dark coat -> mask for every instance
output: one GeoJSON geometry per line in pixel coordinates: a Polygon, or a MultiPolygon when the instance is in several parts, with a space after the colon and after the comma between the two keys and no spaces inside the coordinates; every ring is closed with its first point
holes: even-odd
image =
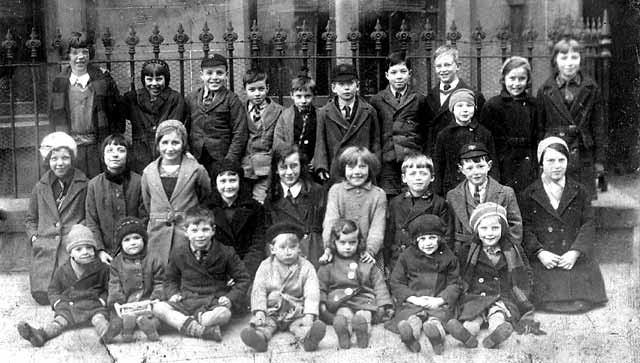
{"type": "MultiPolygon", "coordinates": [[[[473,228],[470,226],[469,221],[471,214],[469,210],[473,211],[477,205],[475,203],[472,198],[467,198],[469,191],[468,182],[465,181],[452,190],[447,193],[447,202],[450,209],[451,221],[449,241],[461,260],[466,254],[474,236],[473,228]]],[[[521,213],[516,196],[512,188],[500,184],[490,176],[486,188],[484,202],[492,202],[502,206],[506,209],[509,228],[509,239],[515,243],[521,244],[523,236],[523,223],[521,213]]]]}
{"type": "Polygon", "coordinates": [[[211,158],[215,161],[229,159],[239,163],[245,151],[248,137],[247,120],[247,113],[243,103],[236,94],[224,88],[218,91],[212,103],[207,106],[203,104],[203,88],[199,88],[186,96],[186,119],[185,124],[189,134],[189,148],[193,155],[200,160],[203,148],[206,149],[211,158]]]}
{"type": "Polygon", "coordinates": [[[326,304],[329,311],[335,313],[339,307],[350,307],[353,311],[366,310],[376,312],[378,308],[393,305],[383,274],[375,264],[358,262],[358,258],[350,258],[346,259],[336,255],[330,263],[321,266],[318,270],[318,276],[320,287],[320,302],[326,304]],[[351,271],[355,271],[353,277],[349,278],[351,271]],[[356,269],[351,268],[352,264],[358,265],[356,269]]]}
{"type": "MultiPolygon", "coordinates": [[[[465,180],[465,176],[458,170],[460,148],[465,145],[474,142],[482,143],[488,148],[490,160],[497,160],[494,141],[490,131],[484,126],[474,119],[466,126],[460,126],[454,121],[449,125],[440,131],[437,137],[434,154],[435,177],[433,190],[439,195],[444,196],[452,189],[465,180]]],[[[488,174],[497,180],[500,178],[499,165],[494,162],[488,174]]]]}
{"type": "MultiPolygon", "coordinates": [[[[529,301],[531,293],[531,283],[528,265],[519,245],[513,244],[514,248],[516,248],[523,259],[524,266],[516,267],[513,271],[509,271],[507,260],[503,253],[495,266],[483,250],[479,251],[477,263],[474,267],[470,262],[467,255],[461,268],[464,287],[464,293],[459,301],[459,314],[458,319],[464,321],[473,319],[482,314],[492,305],[498,301],[502,301],[511,314],[510,321],[517,322],[525,312],[531,311],[533,307],[529,301]]],[[[482,249],[479,245],[473,246],[482,249]]]]}
{"type": "Polygon", "coordinates": [[[376,109],[381,131],[382,161],[383,169],[391,167],[390,173],[384,173],[379,184],[387,194],[396,194],[400,193],[402,186],[399,167],[407,154],[414,153],[421,153],[427,133],[432,114],[431,109],[427,102],[426,97],[409,89],[401,99],[400,104],[388,87],[372,97],[369,102],[376,109]]]}
{"type": "Polygon", "coordinates": [[[261,121],[262,125],[259,129],[247,113],[248,138],[245,155],[242,160],[242,166],[244,170],[244,177],[251,178],[269,176],[271,173],[271,163],[272,149],[274,141],[274,131],[278,120],[283,110],[282,106],[271,100],[261,113],[261,121]]]}
{"type": "MultiPolygon", "coordinates": [[[[122,134],[125,130],[125,123],[118,109],[118,102],[119,92],[116,84],[108,71],[93,65],[89,64],[87,70],[90,77],[88,87],[91,87],[94,96],[93,101],[92,120],[93,128],[96,133],[96,138],[99,142],[110,133],[118,132],[122,134]]],[[[51,131],[63,131],[73,134],[73,130],[70,129],[69,90],[70,85],[69,78],[71,74],[71,67],[65,67],[53,80],[51,93],[49,111],[49,122],[51,127],[51,131]]]]}
{"type": "Polygon", "coordinates": [[[538,126],[537,107],[535,98],[527,94],[517,98],[512,97],[504,88],[500,94],[493,97],[486,102],[480,115],[480,123],[489,129],[494,139],[497,156],[496,163],[499,168],[501,178],[500,183],[513,188],[517,195],[534,180],[537,174],[536,152],[537,144],[540,139],[540,131],[538,126]]]}
{"type": "Polygon", "coordinates": [[[36,292],[45,293],[57,267],[63,264],[69,257],[65,248],[66,236],[74,224],[83,224],[85,220],[85,201],[88,178],[78,169],[74,169],[74,175],[65,198],[59,211],[57,208],[52,189],[52,174],[50,170],[46,172],[33,188],[25,220],[25,227],[29,241],[33,236],[37,236],[32,245],[33,258],[30,271],[30,286],[32,294],[36,292]]]}
{"type": "Polygon", "coordinates": [[[295,104],[283,110],[275,126],[273,144],[273,149],[281,148],[285,145],[292,145],[296,144],[306,156],[307,161],[311,161],[314,156],[317,125],[317,121],[319,117],[318,108],[313,107],[313,114],[309,117],[306,126],[301,118],[299,122],[304,124],[300,126],[302,137],[297,140],[294,139],[295,133],[296,114],[298,113],[295,104]]]}
{"type": "Polygon", "coordinates": [[[296,224],[305,231],[305,237],[301,242],[302,254],[318,269],[318,260],[324,251],[322,237],[322,225],[325,212],[326,202],[326,189],[312,181],[303,181],[301,192],[295,200],[295,204],[291,203],[288,199],[282,196],[282,189],[279,185],[275,187],[280,191],[274,200],[270,200],[265,203],[265,207],[268,215],[268,220],[267,225],[272,225],[276,223],[285,222],[296,224]]]}
{"type": "Polygon", "coordinates": [[[57,268],[48,289],[49,300],[56,314],[64,317],[67,321],[73,325],[84,322],[90,321],[95,314],[101,313],[108,317],[106,306],[107,296],[107,287],[109,279],[109,266],[103,263],[97,258],[94,261],[84,266],[87,269],[79,279],[71,266],[70,260],[57,268]]]}
{"type": "Polygon", "coordinates": [[[313,162],[314,170],[324,169],[330,172],[332,180],[336,180],[338,174],[337,161],[340,153],[349,146],[359,146],[366,147],[380,159],[381,154],[380,127],[375,109],[362,98],[358,96],[357,103],[357,108],[350,124],[347,124],[341,112],[336,105],[336,100],[332,99],[317,111],[319,115],[317,122],[316,145],[313,162]]]}
{"type": "Polygon", "coordinates": [[[524,223],[525,233],[523,246],[531,262],[535,280],[534,291],[534,302],[539,303],[578,300],[585,300],[595,304],[605,303],[607,299],[603,280],[598,263],[593,258],[593,253],[595,233],[594,214],[588,193],[583,186],[567,177],[565,186],[558,210],[554,210],[545,191],[541,179],[537,180],[524,190],[521,197],[521,203],[524,214],[524,223]],[[542,249],[561,255],[570,250],[578,250],[581,254],[571,271],[558,268],[547,270],[535,255],[542,249]]]}
{"type": "Polygon", "coordinates": [[[117,223],[122,217],[129,216],[145,219],[149,216],[144,207],[141,191],[141,175],[131,171],[129,178],[121,185],[108,180],[104,172],[89,181],[87,189],[87,195],[85,204],[86,218],[86,225],[94,234],[99,250],[104,250],[113,257],[119,248],[120,242],[114,240],[117,223]]]}
{"type": "Polygon", "coordinates": [[[151,102],[149,93],[146,88],[142,88],[132,91],[127,92],[122,98],[120,106],[123,118],[127,119],[131,121],[132,143],[132,150],[128,151],[129,163],[132,170],[138,173],[142,173],[143,169],[158,156],[155,144],[155,131],[158,124],[163,121],[172,119],[184,122],[185,118],[185,101],[180,93],[168,87],[166,87],[158,96],[155,102],[151,102]]]}
{"type": "Polygon", "coordinates": [[[107,305],[112,308],[115,303],[121,304],[146,300],[164,299],[164,295],[162,287],[164,278],[164,267],[161,261],[156,257],[147,255],[141,258],[130,257],[121,252],[113,260],[110,267],[109,290],[107,305]]]}
{"type": "MultiPolygon", "coordinates": [[[[425,140],[425,144],[423,147],[424,152],[430,156],[434,156],[436,139],[439,132],[450,124],[455,121],[455,120],[452,114],[449,110],[449,97],[441,106],[440,101],[440,83],[438,82],[429,92],[426,97],[433,114],[428,133],[425,140]]],[[[485,100],[484,96],[480,93],[474,90],[476,106],[476,115],[478,115],[484,104],[485,100]]],[[[465,88],[473,90],[466,82],[460,79],[457,85],[449,95],[458,89],[465,88]]]]}
{"type": "Polygon", "coordinates": [[[385,246],[384,250],[385,260],[385,265],[391,268],[396,265],[397,259],[404,250],[415,243],[408,230],[408,226],[413,220],[422,215],[431,214],[439,216],[445,226],[449,225],[450,216],[446,201],[441,197],[430,192],[419,198],[413,198],[410,192],[406,192],[393,198],[389,203],[387,210],[387,219],[385,235],[385,246]]]}
{"type": "Polygon", "coordinates": [[[545,136],[553,135],[562,137],[567,143],[571,151],[567,175],[584,184],[591,195],[595,197],[595,177],[594,162],[606,164],[608,142],[607,137],[607,122],[605,115],[603,98],[600,89],[593,79],[580,72],[581,85],[569,110],[566,105],[559,89],[554,75],[547,80],[538,90],[537,99],[539,103],[539,123],[545,136]]]}
{"type": "Polygon", "coordinates": [[[232,247],[226,246],[214,239],[206,257],[202,262],[198,262],[190,248],[189,242],[185,240],[180,243],[172,250],[170,259],[165,271],[165,279],[163,285],[164,292],[167,299],[174,295],[179,294],[183,297],[182,304],[189,305],[189,300],[196,301],[207,298],[215,304],[218,298],[225,296],[230,299],[233,305],[237,305],[243,300],[251,281],[245,266],[232,247]],[[227,283],[231,278],[236,282],[232,287],[228,287],[227,283]]]}
{"type": "Polygon", "coordinates": [[[231,207],[227,207],[225,203],[216,191],[208,201],[204,203],[215,214],[215,226],[216,224],[215,239],[224,245],[232,247],[243,262],[252,281],[259,264],[267,257],[265,256],[266,247],[264,239],[266,230],[266,216],[264,207],[245,193],[241,194],[231,207]],[[229,221],[225,213],[225,208],[230,208],[234,209],[233,218],[229,221]]]}

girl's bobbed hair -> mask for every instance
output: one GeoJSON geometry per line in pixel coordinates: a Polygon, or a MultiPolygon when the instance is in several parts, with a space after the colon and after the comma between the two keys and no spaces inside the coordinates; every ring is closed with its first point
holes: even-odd
{"type": "Polygon", "coordinates": [[[348,219],[338,219],[331,228],[331,232],[329,238],[329,247],[334,255],[337,253],[336,246],[336,241],[339,240],[341,234],[349,234],[357,231],[358,244],[356,252],[357,256],[358,255],[366,251],[366,242],[363,236],[361,231],[355,221],[348,219]]]}
{"type": "Polygon", "coordinates": [[[342,151],[338,159],[338,173],[340,178],[344,180],[345,178],[345,170],[346,166],[355,166],[360,158],[367,165],[369,169],[368,180],[366,181],[373,181],[375,176],[380,172],[381,164],[375,154],[371,152],[368,148],[360,146],[350,146],[342,151]]]}
{"type": "Polygon", "coordinates": [[[580,42],[573,38],[563,38],[555,43],[552,50],[552,54],[550,62],[553,70],[558,71],[556,60],[558,54],[563,53],[567,53],[571,51],[582,53],[583,47],[580,42]]]}
{"type": "Polygon", "coordinates": [[[165,87],[169,87],[170,81],[170,69],[168,64],[164,60],[158,59],[152,59],[144,62],[142,66],[141,73],[141,81],[143,86],[145,86],[145,76],[164,76],[165,83],[165,87]]]}
{"type": "Polygon", "coordinates": [[[99,151],[100,157],[100,161],[106,169],[106,165],[104,165],[104,152],[105,148],[109,145],[116,145],[123,146],[127,149],[126,165],[126,169],[129,169],[130,153],[132,149],[131,144],[122,133],[115,133],[109,135],[104,139],[102,143],[99,151]]]}
{"type": "Polygon", "coordinates": [[[286,160],[290,156],[296,153],[299,155],[300,169],[300,180],[307,182],[311,180],[307,169],[308,163],[307,157],[296,144],[287,145],[282,145],[274,149],[271,161],[271,169],[274,180],[271,184],[269,194],[269,198],[272,202],[278,200],[282,195],[282,188],[280,188],[280,178],[278,174],[278,165],[286,160]]]}
{"type": "Polygon", "coordinates": [[[504,88],[505,84],[505,78],[509,72],[520,67],[524,68],[527,74],[527,83],[526,87],[530,88],[532,83],[531,76],[531,68],[530,64],[526,58],[518,56],[512,56],[505,61],[502,66],[501,71],[501,75],[500,82],[504,88]]]}

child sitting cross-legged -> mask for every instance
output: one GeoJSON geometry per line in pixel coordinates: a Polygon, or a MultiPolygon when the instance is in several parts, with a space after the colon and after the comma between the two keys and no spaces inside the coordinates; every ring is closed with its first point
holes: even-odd
{"type": "Polygon", "coordinates": [[[53,320],[41,328],[34,328],[26,322],[20,322],[17,327],[20,336],[29,341],[34,347],[42,347],[45,342],[58,336],[65,330],[90,322],[95,328],[97,333],[104,342],[110,342],[113,337],[118,334],[118,330],[110,328],[107,318],[108,314],[106,306],[107,292],[107,287],[109,276],[109,267],[98,259],[96,255],[97,244],[91,231],[83,225],[77,224],[72,226],[67,238],[66,250],[69,254],[69,260],[56,269],[48,289],[48,296],[55,314],[53,320]]]}
{"type": "Polygon", "coordinates": [[[441,220],[438,216],[427,214],[418,217],[409,224],[409,231],[415,243],[403,251],[398,259],[391,275],[390,283],[393,296],[399,306],[399,310],[395,318],[384,325],[386,329],[399,333],[402,341],[412,352],[418,352],[422,349],[419,340],[421,330],[427,335],[435,354],[443,354],[445,331],[443,325],[451,316],[462,289],[457,259],[444,241],[445,229],[441,220]]]}
{"type": "Polygon", "coordinates": [[[305,232],[298,225],[287,223],[279,223],[270,227],[266,234],[267,240],[270,244],[271,255],[260,264],[253,284],[251,298],[251,309],[253,316],[248,327],[241,332],[241,339],[248,346],[259,352],[265,352],[268,348],[268,342],[277,331],[289,330],[298,342],[302,344],[305,351],[315,351],[326,332],[326,326],[322,321],[317,320],[319,303],[319,288],[318,279],[313,265],[300,255],[300,240],[305,232]]]}
{"type": "Polygon", "coordinates": [[[464,283],[464,294],[459,303],[459,319],[451,319],[447,324],[447,330],[453,337],[464,342],[466,346],[470,347],[469,341],[474,341],[484,323],[488,323],[489,335],[484,338],[482,343],[485,348],[495,348],[510,337],[514,329],[513,324],[518,323],[526,312],[531,314],[533,306],[528,300],[531,289],[531,281],[529,277],[529,266],[520,245],[511,241],[508,233],[506,208],[492,202],[477,205],[469,220],[475,234],[475,238],[462,267],[462,276],[464,283]]]}
{"type": "Polygon", "coordinates": [[[239,302],[246,292],[250,282],[249,275],[243,263],[234,251],[233,247],[225,246],[214,238],[215,228],[213,212],[200,207],[191,207],[186,213],[184,225],[189,243],[182,241],[174,245],[166,270],[163,288],[168,301],[154,304],[153,312],[158,318],[184,335],[208,340],[221,341],[220,327],[228,323],[232,314],[231,307],[239,302]],[[229,277],[236,281],[231,288],[227,284],[229,277]]]}
{"type": "Polygon", "coordinates": [[[350,348],[352,333],[355,334],[358,347],[363,348],[368,347],[372,320],[388,320],[393,314],[393,305],[383,274],[377,266],[373,263],[360,262],[360,253],[367,247],[355,221],[343,219],[336,222],[331,230],[330,241],[330,247],[333,251],[334,257],[330,263],[321,266],[318,271],[318,276],[320,283],[320,310],[323,315],[333,319],[333,324],[338,340],[340,348],[345,349],[350,348]]]}
{"type": "Polygon", "coordinates": [[[133,334],[136,327],[143,331],[149,340],[154,341],[159,340],[157,329],[160,323],[158,319],[152,315],[151,310],[143,307],[150,307],[153,301],[163,297],[162,285],[164,276],[164,267],[159,258],[149,254],[147,250],[148,238],[145,224],[140,220],[134,217],[125,217],[119,220],[115,232],[115,238],[120,244],[120,251],[113,260],[110,267],[109,292],[107,303],[109,307],[115,310],[111,317],[111,324],[122,329],[122,339],[126,342],[133,341],[133,334]],[[142,310],[134,312],[124,312],[137,304],[142,310]]]}

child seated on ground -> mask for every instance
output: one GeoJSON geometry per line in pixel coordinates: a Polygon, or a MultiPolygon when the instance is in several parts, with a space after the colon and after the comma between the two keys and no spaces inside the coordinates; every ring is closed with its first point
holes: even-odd
{"type": "Polygon", "coordinates": [[[445,227],[438,216],[428,214],[419,216],[409,224],[409,230],[415,242],[402,252],[393,270],[390,281],[391,290],[399,310],[395,317],[385,325],[386,329],[399,333],[402,341],[412,352],[418,352],[422,349],[419,340],[421,330],[427,336],[435,353],[439,355],[443,353],[444,347],[445,331],[443,325],[451,316],[462,288],[459,272],[458,261],[444,240],[445,227]]]}
{"type": "Polygon", "coordinates": [[[411,238],[408,229],[408,225],[419,216],[427,214],[438,215],[445,225],[449,226],[449,211],[445,200],[431,190],[430,186],[434,179],[434,167],[432,159],[422,154],[409,154],[403,161],[401,167],[401,175],[402,181],[407,187],[407,191],[396,196],[389,202],[385,235],[385,245],[384,249],[385,261],[389,276],[399,256],[406,248],[414,244],[415,240],[411,238]]]}
{"type": "Polygon", "coordinates": [[[322,321],[318,320],[319,292],[318,279],[313,265],[307,260],[300,256],[300,240],[305,233],[298,225],[286,223],[279,223],[270,227],[266,236],[270,244],[271,255],[260,264],[253,284],[251,298],[251,309],[253,316],[248,327],[241,332],[241,339],[248,346],[259,352],[265,352],[268,348],[268,342],[277,331],[289,330],[298,342],[302,344],[305,351],[312,351],[316,350],[320,341],[324,338],[326,327],[322,321]]]}
{"type": "Polygon", "coordinates": [[[98,335],[105,343],[111,341],[118,331],[110,328],[107,318],[108,314],[106,306],[107,292],[107,287],[109,276],[109,267],[98,259],[96,255],[97,244],[91,231],[83,225],[77,224],[72,226],[67,238],[66,250],[70,256],[69,260],[57,268],[49,285],[48,294],[51,305],[55,313],[53,321],[49,322],[42,328],[34,328],[26,322],[20,322],[17,328],[21,337],[27,340],[35,347],[42,347],[45,342],[58,336],[65,330],[79,326],[84,323],[89,322],[94,326],[98,335]]]}
{"type": "Polygon", "coordinates": [[[143,331],[149,340],[155,341],[159,339],[157,331],[159,320],[148,310],[133,314],[120,313],[121,307],[130,303],[139,303],[146,302],[151,306],[152,301],[163,298],[162,286],[164,275],[163,265],[159,259],[147,253],[148,237],[145,224],[140,220],[134,217],[125,217],[118,221],[115,233],[115,240],[120,242],[120,251],[113,260],[110,267],[109,292],[107,303],[111,309],[115,309],[111,317],[111,324],[122,329],[122,339],[126,342],[133,341],[133,334],[136,326],[143,331]]]}
{"type": "Polygon", "coordinates": [[[495,348],[510,337],[514,329],[513,324],[517,323],[524,314],[533,310],[533,306],[529,301],[529,295],[531,291],[530,268],[523,252],[518,244],[511,241],[507,232],[507,213],[505,208],[495,203],[487,202],[477,206],[470,218],[470,223],[475,234],[471,248],[466,256],[462,257],[462,276],[464,283],[464,294],[459,302],[459,319],[451,319],[447,324],[447,331],[455,338],[463,342],[466,347],[477,347],[477,336],[483,324],[488,323],[489,335],[484,338],[482,343],[485,348],[495,348]]]}
{"type": "Polygon", "coordinates": [[[338,340],[340,348],[349,350],[351,343],[351,335],[355,334],[358,347],[366,348],[369,342],[371,325],[374,320],[383,320],[393,315],[393,304],[383,274],[375,264],[360,262],[360,253],[367,247],[355,221],[341,218],[331,229],[330,244],[334,257],[330,263],[321,266],[318,271],[318,276],[320,284],[320,312],[332,321],[338,340]]]}
{"type": "Polygon", "coordinates": [[[187,210],[184,225],[188,242],[180,241],[174,245],[166,270],[163,288],[168,301],[154,303],[153,314],[167,324],[186,336],[218,341],[222,339],[220,327],[228,323],[232,314],[231,310],[232,306],[239,303],[246,292],[250,283],[249,275],[243,263],[232,248],[224,245],[214,238],[215,230],[214,216],[211,211],[200,207],[193,207],[187,210]],[[227,284],[229,277],[236,282],[229,288],[227,284]]]}

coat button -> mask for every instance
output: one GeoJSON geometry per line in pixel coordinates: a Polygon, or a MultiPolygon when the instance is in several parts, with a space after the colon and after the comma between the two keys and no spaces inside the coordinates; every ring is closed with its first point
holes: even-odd
{"type": "Polygon", "coordinates": [[[548,228],[548,232],[550,233],[553,232],[553,227],[549,226],[548,228]]]}
{"type": "Polygon", "coordinates": [[[351,296],[353,293],[354,292],[352,288],[346,288],[345,291],[344,291],[347,296],[351,296]]]}
{"type": "Polygon", "coordinates": [[[481,296],[486,296],[486,293],[485,292],[481,292],[480,295],[481,296]]]}
{"type": "Polygon", "coordinates": [[[494,280],[497,281],[501,278],[498,277],[494,277],[494,280]]]}
{"type": "Polygon", "coordinates": [[[354,271],[350,271],[347,275],[348,279],[355,279],[356,277],[356,275],[354,271]]]}
{"type": "Polygon", "coordinates": [[[484,283],[484,278],[479,278],[478,281],[480,283],[484,283]]]}
{"type": "Polygon", "coordinates": [[[55,225],[56,228],[59,228],[60,226],[60,222],[56,222],[55,225]]]}

